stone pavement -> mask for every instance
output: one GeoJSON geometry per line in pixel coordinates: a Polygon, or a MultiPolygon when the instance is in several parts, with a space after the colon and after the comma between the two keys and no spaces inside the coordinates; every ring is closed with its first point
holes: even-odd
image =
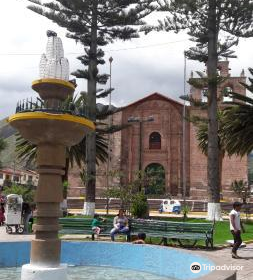
{"type": "Polygon", "coordinates": [[[231,248],[226,248],[218,250],[211,251],[211,250],[198,249],[194,250],[189,250],[193,253],[194,253],[207,257],[212,260],[218,265],[222,265],[226,264],[228,266],[232,265],[233,266],[243,266],[243,269],[241,271],[237,271],[237,280],[253,280],[253,267],[252,263],[253,259],[253,244],[247,244],[247,246],[238,250],[238,256],[242,257],[239,259],[233,259],[231,256],[231,248]]]}
{"type": "Polygon", "coordinates": [[[17,233],[8,234],[6,233],[5,226],[0,226],[0,242],[7,242],[24,241],[31,241],[33,239],[34,235],[35,234],[15,234],[17,233]]]}
{"type": "MultiPolygon", "coordinates": [[[[193,253],[198,254],[209,258],[215,262],[220,265],[224,264],[228,265],[239,266],[243,266],[242,271],[237,271],[237,280],[253,280],[253,264],[252,266],[253,258],[253,244],[247,244],[246,248],[239,248],[238,254],[242,259],[233,259],[231,256],[231,248],[226,248],[218,250],[210,251],[212,250],[196,249],[190,250],[184,249],[193,253]]],[[[1,226],[0,229],[0,242],[5,242],[26,241],[30,241],[35,236],[32,234],[6,234],[5,227],[1,226]]],[[[210,280],[215,280],[219,278],[214,278],[210,280]]],[[[83,235],[81,239],[86,237],[83,235]]],[[[71,239],[73,238],[68,238],[71,239]]]]}

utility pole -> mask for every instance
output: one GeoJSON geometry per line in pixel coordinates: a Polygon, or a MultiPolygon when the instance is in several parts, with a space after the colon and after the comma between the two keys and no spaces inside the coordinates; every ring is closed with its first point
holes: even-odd
{"type": "MultiPolygon", "coordinates": [[[[186,121],[185,123],[186,111],[186,102],[184,98],[183,113],[183,118],[182,125],[183,123],[182,140],[182,152],[183,168],[182,172],[183,180],[183,201],[184,207],[186,204],[186,164],[185,159],[186,155],[185,142],[186,138],[185,135],[186,130],[185,127],[186,121]]],[[[186,55],[184,50],[184,97],[186,94],[186,55]]]]}
{"type": "MultiPolygon", "coordinates": [[[[140,120],[139,123],[139,173],[141,173],[142,169],[142,126],[143,120],[140,120]]],[[[139,174],[140,176],[142,175],[140,174],[139,174]]]]}

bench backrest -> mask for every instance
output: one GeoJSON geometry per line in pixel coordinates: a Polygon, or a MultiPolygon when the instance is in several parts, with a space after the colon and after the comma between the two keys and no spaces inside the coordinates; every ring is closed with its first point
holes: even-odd
{"type": "MultiPolygon", "coordinates": [[[[130,219],[129,222],[131,232],[143,232],[148,233],[155,232],[158,234],[164,232],[176,232],[180,233],[184,232],[191,233],[205,233],[212,234],[213,230],[213,223],[193,223],[181,222],[165,221],[142,219],[130,219]]],[[[92,218],[59,218],[59,223],[62,227],[62,229],[81,230],[86,231],[91,231],[92,218]]],[[[101,225],[103,232],[110,232],[113,227],[113,219],[106,219],[101,225]]]]}
{"type": "MultiPolygon", "coordinates": [[[[87,231],[91,231],[92,229],[91,225],[93,219],[91,218],[59,218],[59,223],[62,227],[62,229],[80,230],[87,231]]],[[[107,219],[103,222],[102,222],[101,226],[103,229],[103,231],[109,231],[112,229],[113,225],[113,221],[111,219],[107,219]]]]}
{"type": "Polygon", "coordinates": [[[149,231],[155,232],[153,231],[178,232],[183,232],[202,233],[212,233],[213,229],[213,224],[211,223],[194,223],[180,222],[164,221],[150,220],[132,219],[131,222],[131,230],[137,232],[135,231],[151,232],[149,231]]]}

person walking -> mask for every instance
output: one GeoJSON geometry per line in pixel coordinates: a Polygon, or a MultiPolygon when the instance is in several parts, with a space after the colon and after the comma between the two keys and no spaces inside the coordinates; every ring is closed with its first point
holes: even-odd
{"type": "Polygon", "coordinates": [[[237,251],[241,244],[242,244],[241,231],[244,232],[245,232],[244,228],[240,219],[240,212],[242,205],[240,202],[234,202],[233,205],[233,211],[232,209],[229,215],[230,223],[230,230],[233,236],[234,240],[234,242],[231,254],[232,254],[232,258],[239,258],[238,254],[237,256],[237,251]]]}
{"type": "Polygon", "coordinates": [[[29,221],[32,217],[32,210],[30,204],[26,202],[23,202],[22,207],[22,213],[24,228],[24,234],[28,234],[29,232],[29,221]]]}
{"type": "Polygon", "coordinates": [[[5,214],[4,203],[1,203],[0,206],[0,226],[3,225],[4,225],[5,217],[4,212],[5,214]]]}

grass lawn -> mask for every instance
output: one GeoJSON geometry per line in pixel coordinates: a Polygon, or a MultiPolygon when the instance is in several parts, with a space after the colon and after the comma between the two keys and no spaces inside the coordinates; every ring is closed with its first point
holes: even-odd
{"type": "MultiPolygon", "coordinates": [[[[226,240],[230,240],[233,239],[232,235],[229,228],[229,221],[220,221],[215,223],[214,232],[214,246],[226,244],[226,240]]],[[[243,241],[253,240],[253,222],[251,221],[245,222],[247,221],[243,221],[244,227],[246,232],[242,233],[242,237],[243,241]]],[[[200,219],[190,218],[185,222],[196,223],[210,223],[210,221],[206,221],[205,219],[200,219]]],[[[165,217],[161,219],[164,220],[182,222],[182,218],[165,218],[165,217]]],[[[204,241],[198,241],[197,245],[204,245],[204,241]]],[[[154,239],[154,243],[156,243],[155,241],[154,239]]]]}
{"type": "MultiPolygon", "coordinates": [[[[229,229],[229,221],[224,221],[220,222],[216,222],[214,236],[214,243],[215,245],[224,244],[226,243],[226,240],[230,240],[233,239],[229,229]]],[[[242,233],[242,237],[243,241],[253,240],[253,223],[251,222],[244,222],[245,233],[242,233]]]]}

